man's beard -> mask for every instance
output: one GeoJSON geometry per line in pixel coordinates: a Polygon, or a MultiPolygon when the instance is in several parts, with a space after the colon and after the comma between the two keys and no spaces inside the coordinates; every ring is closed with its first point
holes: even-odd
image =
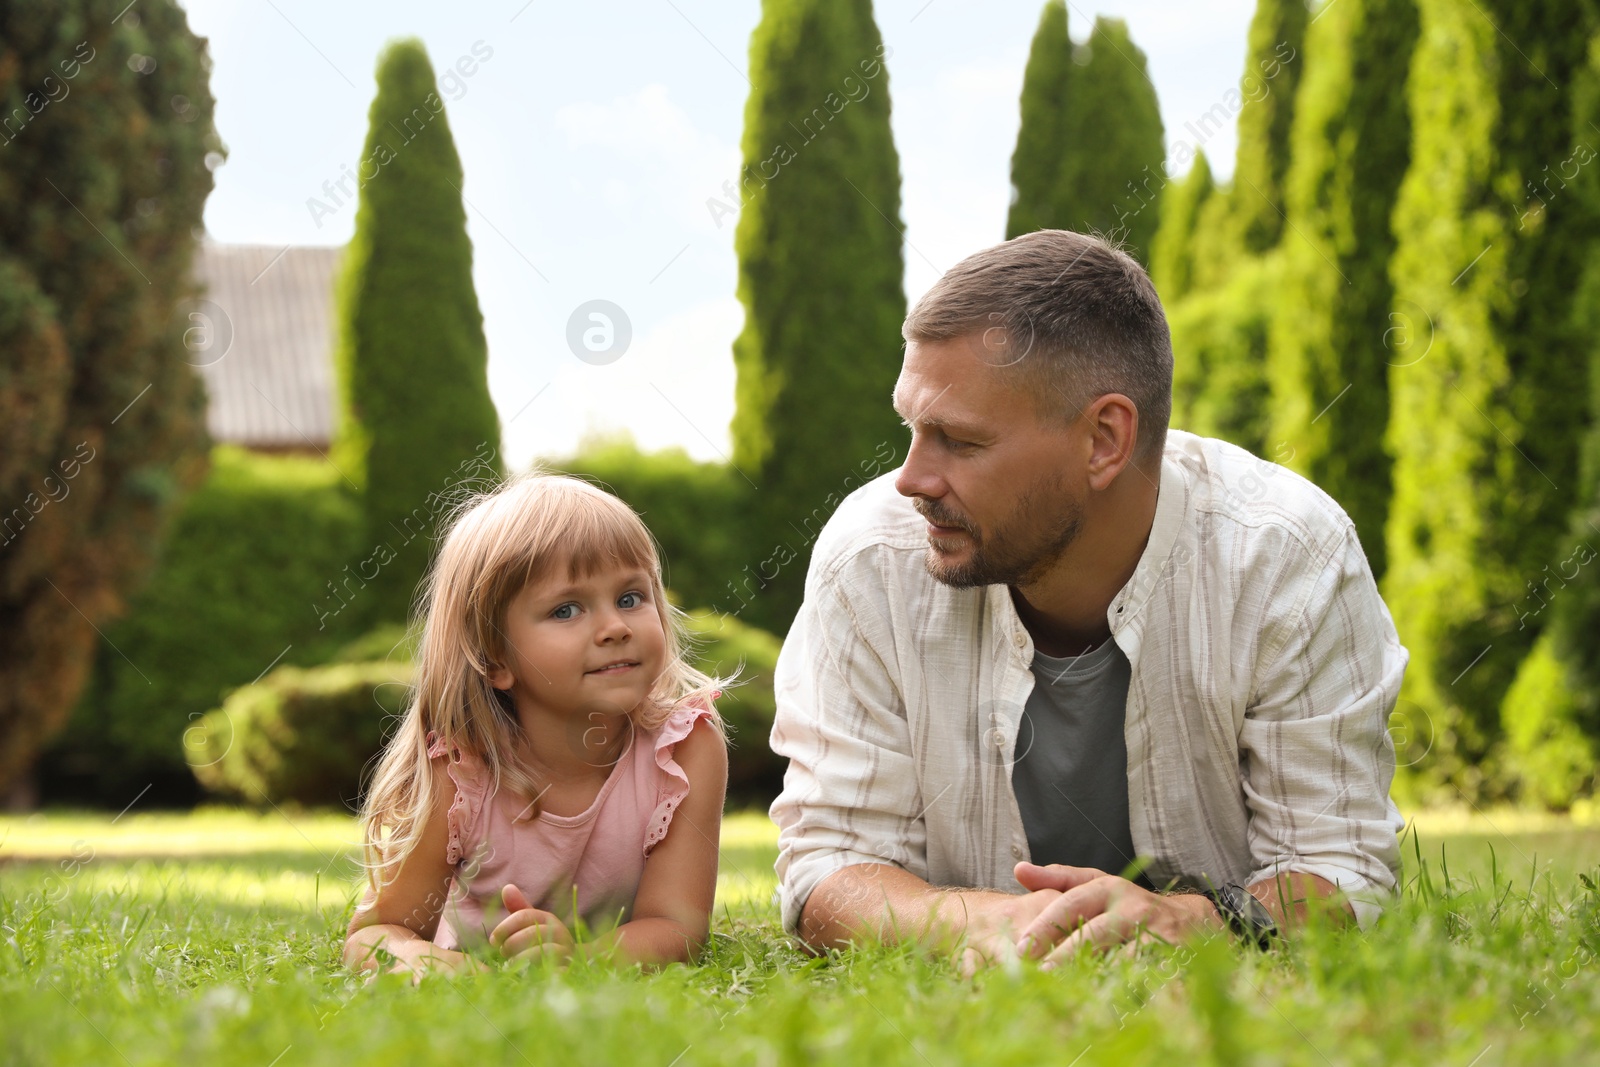
{"type": "Polygon", "coordinates": [[[1049,485],[1037,483],[1023,492],[1010,516],[985,538],[967,524],[947,520],[954,518],[925,505],[917,509],[929,521],[937,525],[960,527],[972,542],[969,558],[964,563],[946,564],[938,551],[930,544],[925,561],[928,572],[937,581],[959,589],[994,584],[1025,586],[1039,579],[1059,559],[1080,533],[1084,514],[1080,504],[1064,492],[1060,478],[1049,485]]]}

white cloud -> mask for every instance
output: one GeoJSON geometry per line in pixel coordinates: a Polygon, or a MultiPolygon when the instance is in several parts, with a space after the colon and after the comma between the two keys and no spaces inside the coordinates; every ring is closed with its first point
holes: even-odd
{"type": "Polygon", "coordinates": [[[628,432],[646,452],[680,445],[697,460],[720,461],[732,455],[729,425],[733,414],[735,373],[730,346],[743,325],[743,308],[734,297],[724,296],[692,306],[659,322],[642,337],[636,336],[626,353],[614,363],[596,367],[573,358],[561,365],[552,384],[527,413],[507,428],[508,450],[518,466],[532,455],[563,456],[584,434],[628,432]]]}

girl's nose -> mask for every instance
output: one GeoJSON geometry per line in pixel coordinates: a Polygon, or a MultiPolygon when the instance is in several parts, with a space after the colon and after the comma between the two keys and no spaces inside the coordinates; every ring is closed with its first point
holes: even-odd
{"type": "Polygon", "coordinates": [[[631,629],[626,620],[620,612],[613,611],[603,621],[597,633],[597,639],[602,642],[611,641],[621,641],[631,636],[631,629]]]}

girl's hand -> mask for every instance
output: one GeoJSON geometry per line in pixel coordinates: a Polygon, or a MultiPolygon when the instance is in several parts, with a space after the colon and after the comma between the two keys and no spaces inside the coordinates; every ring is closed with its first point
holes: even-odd
{"type": "Polygon", "coordinates": [[[507,959],[522,957],[532,960],[548,958],[564,961],[572,954],[573,937],[562,921],[552,913],[532,907],[520,889],[508,883],[502,890],[502,900],[509,914],[492,931],[489,939],[507,959]]]}
{"type": "Polygon", "coordinates": [[[485,973],[492,969],[488,965],[464,953],[430,946],[428,950],[415,955],[408,959],[398,957],[389,969],[389,973],[409,974],[413,985],[420,984],[423,978],[431,974],[450,975],[485,973]]]}

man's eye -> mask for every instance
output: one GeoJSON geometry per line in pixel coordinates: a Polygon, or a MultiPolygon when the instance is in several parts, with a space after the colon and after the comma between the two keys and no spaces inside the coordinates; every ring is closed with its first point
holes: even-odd
{"type": "Polygon", "coordinates": [[[643,594],[636,591],[630,591],[619,598],[619,605],[625,608],[641,606],[644,601],[643,594]],[[632,603],[623,603],[633,597],[634,599],[632,603]]]}

